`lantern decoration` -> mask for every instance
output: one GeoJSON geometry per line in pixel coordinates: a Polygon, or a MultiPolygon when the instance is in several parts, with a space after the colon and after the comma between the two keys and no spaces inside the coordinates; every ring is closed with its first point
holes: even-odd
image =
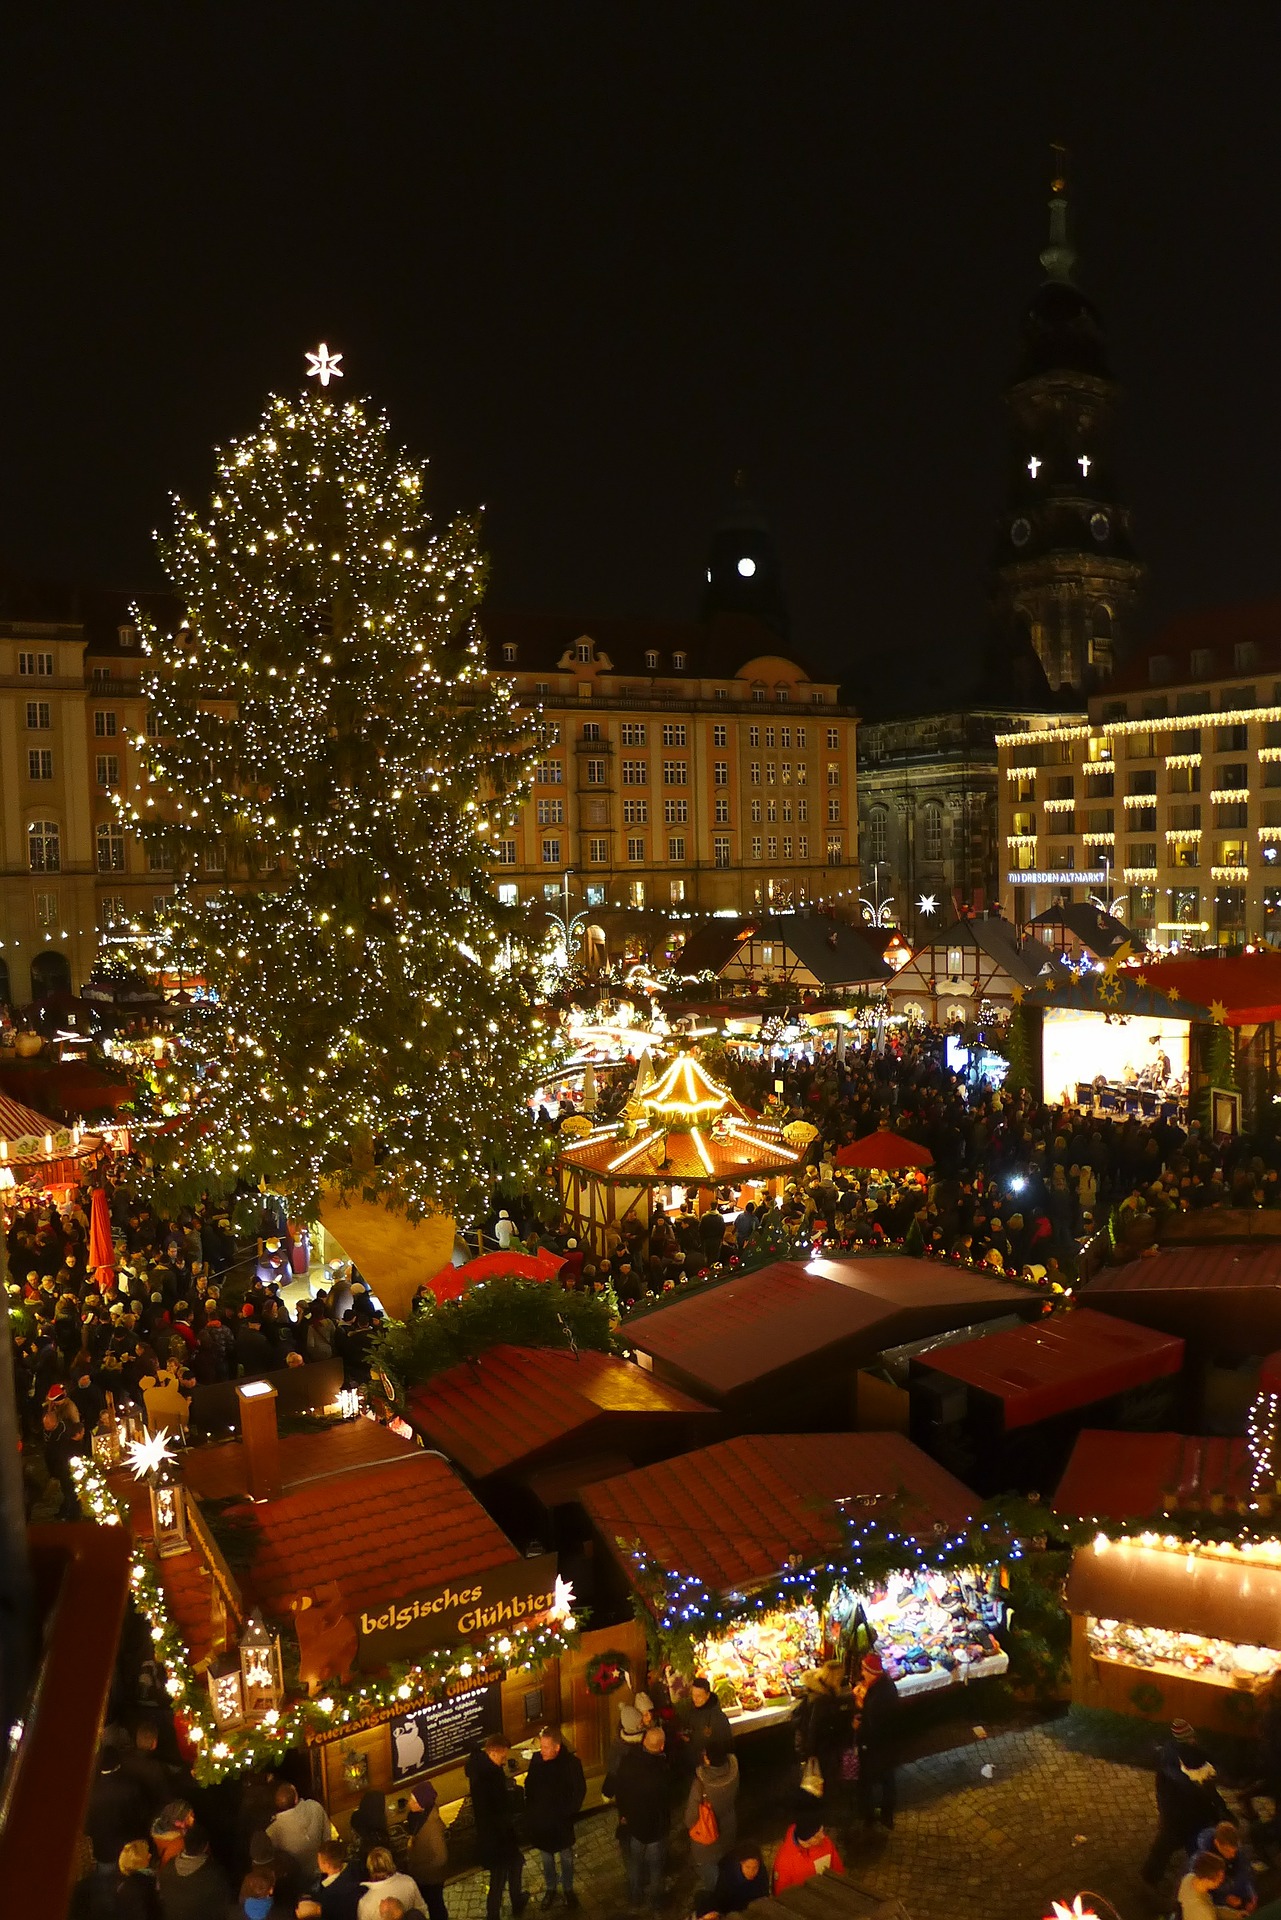
{"type": "Polygon", "coordinates": [[[252,1719],[277,1710],[283,1700],[284,1690],[279,1636],[269,1631],[258,1613],[249,1616],[239,1644],[245,1718],[252,1719]]]}
{"type": "Polygon", "coordinates": [[[164,1459],[149,1479],[153,1539],[157,1553],[162,1559],[191,1550],[187,1535],[186,1492],[170,1461],[164,1459]]]}
{"type": "Polygon", "coordinates": [[[220,1671],[211,1666],[207,1673],[207,1678],[214,1720],[219,1728],[239,1726],[244,1718],[244,1698],[240,1665],[238,1661],[220,1671]]]}
{"type": "Polygon", "coordinates": [[[108,1395],[108,1404],[101,1414],[91,1436],[91,1451],[94,1462],[104,1473],[120,1465],[123,1452],[123,1442],[121,1428],[108,1395]]]}
{"type": "Polygon", "coordinates": [[[363,1397],[359,1387],[345,1387],[338,1390],[337,1403],[338,1413],[345,1420],[359,1417],[364,1412],[363,1397]]]}
{"type": "Polygon", "coordinates": [[[368,1754],[351,1747],[347,1747],[342,1750],[342,1771],[345,1785],[352,1790],[363,1790],[368,1786],[369,1776],[369,1765],[368,1754]]]}

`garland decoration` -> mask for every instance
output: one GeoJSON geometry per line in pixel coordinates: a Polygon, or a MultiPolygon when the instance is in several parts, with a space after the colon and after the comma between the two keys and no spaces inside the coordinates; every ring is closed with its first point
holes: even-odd
{"type": "MultiPolygon", "coordinates": [[[[391,1664],[384,1676],[370,1676],[265,1714],[260,1722],[231,1728],[217,1725],[207,1689],[167,1605],[157,1568],[144,1540],[135,1536],[132,1546],[131,1599],[149,1627],[154,1659],[164,1669],[171,1706],[196,1754],[191,1769],[198,1785],[209,1785],[278,1763],[287,1750],[335,1733],[355,1733],[387,1711],[412,1702],[443,1699],[450,1687],[501,1668],[509,1672],[533,1669],[573,1648],[580,1636],[572,1620],[520,1628],[448,1649],[425,1651],[410,1662],[391,1664]]],[[[128,1512],[93,1462],[76,1456],[71,1466],[83,1512],[101,1525],[128,1525],[128,1512]]]]}
{"type": "Polygon", "coordinates": [[[593,1659],[588,1665],[585,1672],[585,1681],[589,1692],[598,1696],[607,1696],[617,1691],[631,1680],[627,1655],[616,1649],[607,1649],[593,1659]]]}

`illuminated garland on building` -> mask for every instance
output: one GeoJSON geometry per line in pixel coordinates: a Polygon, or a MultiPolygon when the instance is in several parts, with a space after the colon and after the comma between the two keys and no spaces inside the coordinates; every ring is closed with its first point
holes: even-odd
{"type": "Polygon", "coordinates": [[[260,1176],[302,1212],[314,1212],[326,1185],[386,1196],[416,1216],[436,1206],[464,1206],[518,1167],[532,1145],[522,1096],[538,1080],[544,1049],[487,876],[495,838],[508,829],[529,789],[535,737],[503,680],[487,675],[475,617],[487,569],[471,519],[434,529],[422,506],[426,471],[390,446],[386,420],[312,392],[270,402],[258,432],[219,455],[217,491],[203,516],[177,501],[175,531],[160,552],[186,612],[173,635],[138,611],[157,738],[136,740],[146,771],[119,803],[126,822],[177,880],[152,946],[154,962],[202,977],[216,1005],[193,1016],[161,1089],[177,1120],[163,1176],[174,1198],[260,1176]]]}
{"type": "MultiPolygon", "coordinates": [[[[450,1687],[499,1668],[510,1672],[535,1668],[577,1645],[579,1631],[568,1623],[517,1628],[479,1643],[419,1654],[413,1661],[390,1666],[386,1677],[371,1677],[269,1713],[259,1723],[226,1728],[216,1724],[206,1682],[194,1669],[192,1657],[167,1606],[159,1574],[144,1542],[134,1535],[131,1553],[131,1598],[149,1627],[155,1661],[165,1670],[167,1695],[195,1751],[193,1774],[198,1784],[208,1785],[271,1765],[310,1737],[352,1733],[387,1712],[415,1701],[441,1699],[450,1687]]],[[[128,1525],[128,1513],[96,1466],[77,1456],[71,1463],[82,1508],[101,1525],[128,1525]]]]}

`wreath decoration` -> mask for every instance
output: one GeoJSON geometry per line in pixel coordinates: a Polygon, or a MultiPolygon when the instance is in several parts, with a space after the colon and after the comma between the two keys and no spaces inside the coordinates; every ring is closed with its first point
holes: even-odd
{"type": "Polygon", "coordinates": [[[599,1696],[609,1696],[629,1682],[628,1657],[617,1649],[607,1649],[590,1661],[585,1669],[585,1682],[590,1693],[599,1696]]]}

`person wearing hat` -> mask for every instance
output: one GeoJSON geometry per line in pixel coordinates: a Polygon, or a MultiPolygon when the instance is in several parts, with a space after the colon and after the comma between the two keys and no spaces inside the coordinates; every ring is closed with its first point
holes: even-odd
{"type": "Polygon", "coordinates": [[[877,1817],[885,1828],[893,1830],[896,1800],[895,1752],[900,1701],[895,1683],[885,1671],[881,1656],[873,1651],[863,1656],[860,1684],[854,1694],[857,1711],[855,1734],[859,1760],[858,1798],[864,1826],[870,1828],[877,1817]]]}
{"type": "Polygon", "coordinates": [[[1216,1771],[1190,1723],[1180,1718],[1171,1723],[1170,1738],[1158,1752],[1155,1786],[1158,1817],[1157,1833],[1141,1869],[1142,1878],[1153,1888],[1160,1880],[1173,1852],[1189,1853],[1203,1829],[1215,1826],[1227,1816],[1227,1808],[1216,1785],[1216,1771]]]}
{"type": "Polygon", "coordinates": [[[771,1889],[775,1897],[827,1872],[844,1873],[843,1863],[834,1843],[823,1829],[821,1807],[816,1803],[798,1810],[794,1822],[789,1826],[775,1858],[771,1889]]]}
{"type": "MultiPolygon", "coordinates": [[[[644,1718],[636,1705],[625,1705],[620,1709],[618,1730],[610,1746],[601,1788],[602,1797],[607,1800],[615,1799],[620,1765],[628,1752],[641,1746],[644,1733],[644,1718]]],[[[616,1825],[615,1836],[624,1870],[627,1871],[629,1859],[628,1839],[626,1826],[620,1815],[616,1825]]]]}
{"type": "Polygon", "coordinates": [[[495,1228],[495,1238],[501,1250],[506,1251],[510,1248],[512,1241],[515,1236],[515,1229],[509,1213],[505,1208],[499,1212],[495,1228]]]}

